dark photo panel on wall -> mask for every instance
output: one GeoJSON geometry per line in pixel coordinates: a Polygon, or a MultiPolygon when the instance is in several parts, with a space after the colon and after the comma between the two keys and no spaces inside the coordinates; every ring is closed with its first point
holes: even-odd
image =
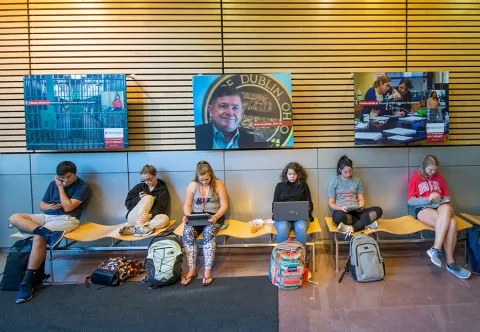
{"type": "Polygon", "coordinates": [[[287,73],[277,74],[247,74],[225,75],[199,75],[193,77],[194,116],[196,146],[197,150],[223,149],[250,149],[269,148],[292,147],[294,139],[291,94],[292,96],[291,75],[287,73]]]}
{"type": "Polygon", "coordinates": [[[24,91],[26,138],[27,150],[76,150],[99,149],[120,149],[128,147],[127,107],[125,75],[121,74],[97,74],[71,75],[58,74],[54,75],[28,75],[23,77],[24,91]]]}
{"type": "Polygon", "coordinates": [[[433,143],[445,143],[448,137],[449,127],[448,72],[366,72],[354,74],[354,85],[355,97],[354,101],[355,133],[355,145],[383,144],[394,145],[433,143]]]}

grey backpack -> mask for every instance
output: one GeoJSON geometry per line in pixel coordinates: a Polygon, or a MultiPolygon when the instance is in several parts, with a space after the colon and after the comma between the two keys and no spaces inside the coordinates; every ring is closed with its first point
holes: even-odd
{"type": "Polygon", "coordinates": [[[345,266],[345,270],[340,278],[338,282],[341,282],[346,272],[349,272],[353,280],[362,283],[383,280],[385,275],[385,265],[377,243],[374,239],[364,234],[360,234],[352,237],[350,244],[350,253],[345,266]]]}

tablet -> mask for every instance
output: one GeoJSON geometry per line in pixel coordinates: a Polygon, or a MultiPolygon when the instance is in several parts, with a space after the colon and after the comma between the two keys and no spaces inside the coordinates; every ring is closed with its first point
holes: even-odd
{"type": "Polygon", "coordinates": [[[196,220],[203,219],[207,220],[211,218],[211,215],[209,214],[193,214],[189,215],[186,215],[187,219],[190,220],[196,220]]]}
{"type": "Polygon", "coordinates": [[[346,206],[348,212],[352,211],[356,211],[360,209],[361,208],[357,205],[348,205],[350,206],[346,206]]]}

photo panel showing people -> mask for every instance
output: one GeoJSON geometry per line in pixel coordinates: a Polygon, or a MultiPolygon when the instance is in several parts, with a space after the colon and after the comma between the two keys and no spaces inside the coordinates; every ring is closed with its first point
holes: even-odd
{"type": "Polygon", "coordinates": [[[394,145],[433,143],[445,143],[449,132],[448,72],[366,72],[354,74],[354,83],[355,145],[385,144],[394,145]]]}
{"type": "Polygon", "coordinates": [[[280,73],[276,74],[246,74],[224,75],[199,75],[193,77],[194,117],[196,145],[197,150],[224,149],[254,149],[269,148],[292,147],[294,143],[292,108],[291,96],[292,92],[291,83],[291,75],[287,73],[280,73]]]}

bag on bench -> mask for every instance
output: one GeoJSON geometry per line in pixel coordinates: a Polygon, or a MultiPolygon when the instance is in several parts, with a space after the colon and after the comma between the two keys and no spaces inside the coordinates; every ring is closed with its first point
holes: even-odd
{"type": "Polygon", "coordinates": [[[362,283],[383,280],[385,275],[385,265],[377,243],[374,239],[364,234],[360,234],[353,237],[350,242],[350,246],[349,257],[348,257],[345,265],[345,269],[338,282],[341,282],[346,272],[349,272],[353,280],[362,283]]]}
{"type": "Polygon", "coordinates": [[[143,262],[138,261],[125,258],[127,257],[117,257],[115,258],[108,258],[101,264],[97,268],[90,276],[86,278],[85,282],[88,288],[88,280],[97,285],[112,286],[118,286],[125,282],[129,278],[133,277],[144,272],[145,271],[143,262]]]}
{"type": "Polygon", "coordinates": [[[300,242],[290,239],[275,246],[272,252],[270,269],[269,273],[269,277],[273,284],[282,289],[292,289],[301,287],[303,283],[304,273],[306,269],[305,264],[306,250],[300,242]]]}
{"type": "MultiPolygon", "coordinates": [[[[30,254],[32,247],[33,239],[31,236],[30,238],[19,240],[10,248],[5,265],[1,286],[2,290],[7,291],[18,291],[19,284],[22,282],[27,270],[30,254]]],[[[33,285],[38,286],[48,279],[50,275],[45,273],[45,260],[44,260],[34,276],[33,285]]]]}
{"type": "Polygon", "coordinates": [[[152,289],[176,283],[181,278],[183,259],[183,252],[181,239],[171,231],[166,231],[159,234],[152,239],[148,248],[148,252],[145,264],[147,272],[146,277],[141,281],[146,282],[147,280],[150,284],[149,288],[152,289]]]}

